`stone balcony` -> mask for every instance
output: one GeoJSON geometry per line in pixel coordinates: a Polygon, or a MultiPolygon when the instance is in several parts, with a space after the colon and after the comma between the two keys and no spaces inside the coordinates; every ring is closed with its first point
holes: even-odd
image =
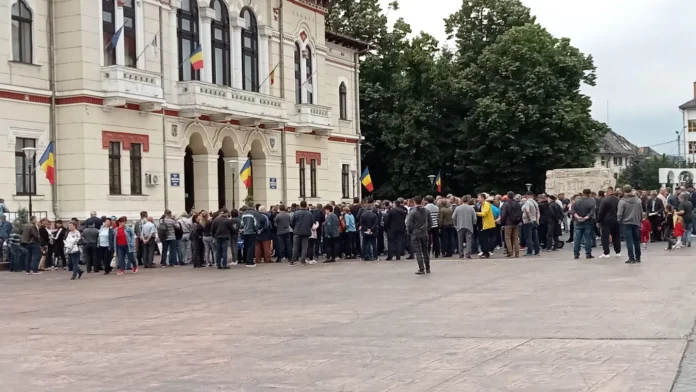
{"type": "Polygon", "coordinates": [[[122,106],[129,102],[140,103],[142,108],[147,111],[160,110],[161,105],[164,101],[160,74],[123,66],[114,65],[110,66],[102,67],[102,85],[105,95],[104,106],[109,107],[122,106]]]}
{"type": "Polygon", "coordinates": [[[278,128],[288,121],[282,99],[258,93],[241,90],[230,87],[216,85],[198,81],[177,82],[177,91],[178,103],[181,108],[180,116],[194,118],[203,115],[209,115],[213,121],[228,121],[233,119],[239,121],[241,125],[254,126],[264,123],[267,128],[278,128]]]}
{"type": "Polygon", "coordinates": [[[300,133],[310,133],[314,131],[316,134],[328,136],[334,128],[332,122],[331,107],[322,106],[311,104],[296,104],[294,108],[295,111],[291,117],[291,121],[293,122],[300,133]]]}

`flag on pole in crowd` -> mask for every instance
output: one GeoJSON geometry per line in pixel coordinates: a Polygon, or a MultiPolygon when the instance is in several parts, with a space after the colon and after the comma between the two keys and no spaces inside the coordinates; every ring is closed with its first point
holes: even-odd
{"type": "Polygon", "coordinates": [[[40,167],[44,171],[47,178],[51,185],[53,185],[55,181],[55,155],[54,142],[52,141],[48,145],[39,162],[40,167]]]}
{"type": "Polygon", "coordinates": [[[246,162],[242,168],[240,172],[240,177],[242,181],[245,185],[247,189],[252,185],[252,177],[251,158],[248,158],[246,162]]]}
{"type": "Polygon", "coordinates": [[[374,187],[371,178],[368,167],[366,167],[363,172],[361,176],[361,182],[369,192],[373,192],[374,187]]]}
{"type": "Polygon", "coordinates": [[[442,192],[442,185],[441,176],[441,172],[438,172],[438,174],[435,181],[435,184],[437,188],[437,192],[440,193],[442,192]]]}
{"type": "Polygon", "coordinates": [[[202,49],[200,45],[200,43],[189,58],[192,66],[195,71],[197,71],[203,68],[204,66],[202,49]]]}

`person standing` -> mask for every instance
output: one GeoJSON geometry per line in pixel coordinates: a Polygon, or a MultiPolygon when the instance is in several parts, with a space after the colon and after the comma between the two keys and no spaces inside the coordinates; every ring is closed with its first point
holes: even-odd
{"type": "Polygon", "coordinates": [[[684,236],[684,240],[683,242],[687,247],[691,247],[691,239],[693,228],[693,206],[690,200],[690,197],[688,193],[681,193],[679,196],[679,204],[677,210],[677,215],[682,217],[683,221],[684,236]]]}
{"type": "Polygon", "coordinates": [[[134,257],[135,251],[135,236],[134,232],[130,227],[126,226],[127,217],[123,216],[116,221],[117,226],[115,230],[113,247],[117,255],[119,271],[117,275],[123,275],[124,271],[131,265],[133,273],[137,273],[137,262],[134,257]]]}
{"type": "Polygon", "coordinates": [[[415,204],[408,214],[407,225],[406,229],[412,241],[412,250],[416,257],[418,265],[417,275],[421,275],[431,272],[429,248],[428,239],[432,223],[432,212],[422,206],[423,200],[421,196],[417,196],[412,200],[415,204]]]}
{"type": "Polygon", "coordinates": [[[384,218],[384,227],[387,237],[387,245],[388,261],[393,259],[400,260],[404,247],[403,242],[406,235],[406,224],[407,210],[402,206],[401,201],[398,200],[394,202],[394,206],[387,212],[384,218]]]}
{"type": "Polygon", "coordinates": [[[38,229],[39,233],[41,254],[41,258],[39,264],[39,271],[46,271],[47,263],[52,265],[52,241],[50,229],[50,221],[46,218],[40,219],[40,224],[38,229]]]}
{"type": "Polygon", "coordinates": [[[285,205],[280,205],[279,212],[274,219],[278,241],[277,250],[277,257],[276,262],[279,263],[284,259],[289,261],[292,256],[291,240],[290,240],[292,231],[290,225],[291,219],[290,215],[286,211],[285,205]]]}
{"type": "Polygon", "coordinates": [[[538,256],[540,251],[539,237],[538,232],[538,224],[540,215],[539,212],[539,206],[534,199],[534,194],[531,192],[527,192],[526,199],[522,207],[523,216],[522,214],[522,229],[525,240],[527,250],[525,256],[538,256]]]}
{"type": "Polygon", "coordinates": [[[292,255],[289,266],[294,266],[298,260],[304,265],[305,264],[308,251],[308,246],[309,238],[312,233],[312,227],[314,223],[314,219],[311,213],[307,209],[307,204],[304,200],[300,202],[300,208],[295,211],[291,219],[291,226],[293,229],[293,238],[292,255]]]}
{"type": "Polygon", "coordinates": [[[272,263],[271,254],[272,228],[269,216],[264,205],[260,205],[256,214],[258,220],[259,220],[261,228],[258,234],[255,246],[255,254],[257,262],[264,263],[272,263]]]}
{"type": "Polygon", "coordinates": [[[112,222],[110,218],[106,218],[103,223],[102,227],[98,231],[96,254],[96,263],[102,266],[104,270],[104,275],[108,275],[112,270],[111,263],[113,252],[113,244],[114,232],[111,226],[112,222]]]}
{"type": "Polygon", "coordinates": [[[377,237],[379,221],[377,214],[373,210],[373,206],[368,204],[364,212],[360,216],[360,225],[363,239],[362,246],[363,253],[362,257],[363,261],[367,261],[378,260],[377,251],[377,237]]]}
{"type": "Polygon", "coordinates": [[[519,258],[520,248],[520,225],[523,216],[522,207],[518,202],[514,200],[514,193],[510,191],[507,195],[508,199],[503,205],[501,209],[501,225],[504,227],[506,251],[507,249],[506,257],[512,257],[519,258]]]}
{"type": "Polygon", "coordinates": [[[440,207],[438,215],[438,220],[440,227],[440,232],[441,252],[443,257],[452,257],[454,245],[453,237],[457,234],[454,234],[453,211],[447,199],[441,199],[440,203],[440,207]]]}
{"type": "Polygon", "coordinates": [[[211,232],[214,239],[215,247],[215,264],[219,270],[226,269],[230,269],[227,258],[230,235],[229,226],[229,220],[227,217],[228,211],[224,208],[217,217],[213,220],[212,225],[211,232]]]}
{"type": "Polygon", "coordinates": [[[84,254],[84,259],[87,273],[92,273],[93,270],[97,274],[100,270],[101,260],[97,256],[97,250],[99,238],[99,229],[96,229],[93,222],[89,222],[88,227],[83,231],[82,236],[84,242],[84,246],[83,250],[84,254]]]}
{"type": "MultiPolygon", "coordinates": [[[[6,218],[5,214],[0,210],[0,261],[10,258],[8,254],[3,254],[3,244],[8,241],[12,232],[12,225],[6,218]]],[[[7,247],[9,254],[9,244],[7,247]]]]}
{"type": "Polygon", "coordinates": [[[259,234],[263,228],[263,223],[262,219],[266,217],[260,217],[258,213],[252,208],[248,208],[242,207],[242,211],[240,231],[243,239],[244,248],[243,251],[243,256],[246,266],[247,267],[252,268],[256,266],[256,264],[254,260],[256,247],[256,243],[259,234]]]}
{"type": "Polygon", "coordinates": [[[139,266],[144,265],[144,252],[142,240],[142,227],[147,221],[147,217],[148,215],[146,211],[140,211],[140,219],[135,223],[134,227],[134,231],[136,238],[136,258],[139,266]]]}
{"type": "Polygon", "coordinates": [[[661,223],[664,210],[664,204],[662,200],[655,191],[652,191],[647,204],[647,209],[648,219],[651,225],[652,229],[652,237],[651,242],[658,242],[662,240],[661,231],[661,223]]]}
{"type": "Polygon", "coordinates": [[[177,254],[175,226],[177,226],[176,221],[172,218],[172,214],[171,210],[167,209],[162,220],[160,221],[159,228],[159,238],[162,244],[161,264],[163,268],[166,267],[167,255],[169,255],[169,263],[170,267],[174,267],[176,264],[177,254]]]}
{"type": "Polygon", "coordinates": [[[432,252],[435,258],[439,258],[441,253],[439,229],[439,208],[434,203],[434,198],[431,196],[426,196],[426,204],[425,208],[430,212],[432,225],[430,228],[429,237],[430,241],[428,251],[432,252]]]}
{"type": "Polygon", "coordinates": [[[561,226],[563,218],[563,214],[562,207],[557,203],[557,199],[555,195],[549,195],[549,212],[547,225],[548,225],[547,231],[546,246],[546,251],[557,251],[561,246],[559,238],[561,234],[561,226]]]}
{"type": "Polygon", "coordinates": [[[462,198],[462,204],[460,205],[454,210],[452,218],[457,231],[457,239],[458,243],[457,247],[459,251],[459,258],[471,259],[471,253],[473,245],[473,235],[477,220],[476,213],[471,203],[472,201],[469,195],[467,195],[462,198]]]}
{"type": "Polygon", "coordinates": [[[579,259],[581,244],[585,246],[586,259],[590,259],[594,258],[591,253],[592,249],[592,245],[591,236],[594,235],[594,229],[592,226],[592,221],[596,214],[596,203],[595,199],[591,197],[591,191],[588,189],[584,189],[581,197],[575,199],[572,209],[572,213],[574,220],[574,258],[579,259]]]}
{"type": "Polygon", "coordinates": [[[190,238],[193,227],[193,222],[187,213],[183,212],[177,222],[182,232],[181,240],[179,242],[179,247],[178,252],[180,260],[179,260],[181,265],[186,265],[190,263],[191,259],[191,242],[190,238]]]}
{"type": "Polygon", "coordinates": [[[344,245],[345,254],[347,259],[354,259],[358,257],[359,253],[356,243],[360,244],[359,243],[359,238],[356,242],[357,232],[355,217],[351,211],[349,207],[343,207],[343,217],[345,224],[345,231],[343,234],[345,238],[344,245]]]}
{"type": "Polygon", "coordinates": [[[209,215],[208,211],[202,211],[199,217],[199,224],[202,228],[202,240],[204,247],[203,249],[204,259],[208,267],[213,267],[214,251],[214,239],[212,235],[212,222],[209,215]]]}
{"type": "Polygon", "coordinates": [[[67,252],[70,263],[72,266],[72,275],[71,280],[80,279],[83,273],[79,264],[80,258],[80,252],[78,244],[79,240],[80,242],[81,235],[76,226],[74,222],[70,222],[68,228],[68,232],[64,243],[65,247],[65,254],[67,252]]]}
{"type": "Polygon", "coordinates": [[[143,251],[143,256],[144,268],[155,268],[154,261],[154,256],[156,245],[156,233],[157,231],[152,217],[148,217],[145,222],[141,227],[141,240],[143,251]]]}
{"type": "Polygon", "coordinates": [[[39,261],[41,256],[40,239],[37,224],[36,216],[32,216],[28,224],[26,224],[22,233],[22,246],[26,249],[25,272],[27,275],[31,274],[38,275],[42,273],[38,271],[39,261]]]}
{"type": "Polygon", "coordinates": [[[643,210],[641,201],[633,194],[631,185],[625,185],[623,188],[624,197],[618,203],[617,217],[618,221],[623,227],[623,232],[629,258],[625,263],[630,264],[641,262],[640,229],[643,210]]]}
{"type": "Polygon", "coordinates": [[[324,234],[325,243],[326,259],[323,263],[332,263],[336,261],[336,257],[338,257],[339,247],[339,219],[333,212],[333,208],[330,204],[325,207],[325,217],[323,234],[324,234]]]}
{"type": "Polygon", "coordinates": [[[64,244],[65,239],[67,234],[67,230],[63,226],[62,220],[55,220],[55,230],[52,234],[53,240],[53,251],[56,264],[59,258],[62,263],[62,269],[64,270],[68,267],[68,263],[66,259],[64,244]]]}
{"type": "Polygon", "coordinates": [[[90,224],[94,224],[95,229],[100,229],[103,223],[102,219],[97,216],[97,212],[95,211],[91,211],[90,214],[90,218],[89,218],[85,221],[84,226],[85,228],[89,227],[90,224]]]}
{"type": "Polygon", "coordinates": [[[495,228],[495,220],[489,199],[488,195],[484,193],[478,195],[478,201],[480,204],[481,211],[476,213],[479,218],[480,216],[482,223],[482,229],[479,237],[479,241],[481,248],[480,258],[490,258],[490,253],[492,250],[492,234],[495,228]]]}
{"type": "Polygon", "coordinates": [[[539,214],[538,229],[538,238],[541,250],[547,248],[548,227],[550,215],[550,207],[546,195],[540,194],[538,197],[538,210],[539,214]]]}

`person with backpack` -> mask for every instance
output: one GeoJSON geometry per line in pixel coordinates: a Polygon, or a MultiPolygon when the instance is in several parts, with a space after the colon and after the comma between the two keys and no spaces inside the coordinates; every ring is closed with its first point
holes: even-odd
{"type": "Polygon", "coordinates": [[[501,208],[501,225],[503,226],[505,234],[505,243],[507,252],[506,257],[512,257],[519,258],[520,248],[520,240],[519,236],[520,230],[520,224],[522,221],[522,206],[514,200],[515,194],[512,192],[508,192],[507,195],[508,199],[501,208]]]}
{"type": "Polygon", "coordinates": [[[269,263],[273,262],[271,257],[272,227],[269,214],[268,216],[265,206],[261,205],[258,211],[258,216],[261,222],[261,229],[258,235],[255,247],[255,257],[258,262],[262,262],[269,263]]]}
{"type": "Polygon", "coordinates": [[[251,268],[256,267],[255,258],[256,242],[258,237],[265,225],[265,224],[261,215],[251,207],[242,207],[242,211],[240,231],[242,236],[244,245],[243,252],[243,257],[247,268],[251,268]]]}
{"type": "Polygon", "coordinates": [[[339,247],[339,219],[333,211],[335,209],[330,205],[328,205],[324,208],[325,212],[325,218],[323,231],[325,242],[326,259],[323,263],[332,263],[336,261],[336,257],[338,257],[339,247]]]}

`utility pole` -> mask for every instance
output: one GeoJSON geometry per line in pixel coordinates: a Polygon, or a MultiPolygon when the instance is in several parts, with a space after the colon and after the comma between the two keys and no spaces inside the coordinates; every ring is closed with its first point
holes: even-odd
{"type": "Polygon", "coordinates": [[[681,133],[680,131],[676,131],[677,135],[678,153],[678,158],[677,167],[680,168],[681,168],[681,145],[680,143],[681,133]]]}

